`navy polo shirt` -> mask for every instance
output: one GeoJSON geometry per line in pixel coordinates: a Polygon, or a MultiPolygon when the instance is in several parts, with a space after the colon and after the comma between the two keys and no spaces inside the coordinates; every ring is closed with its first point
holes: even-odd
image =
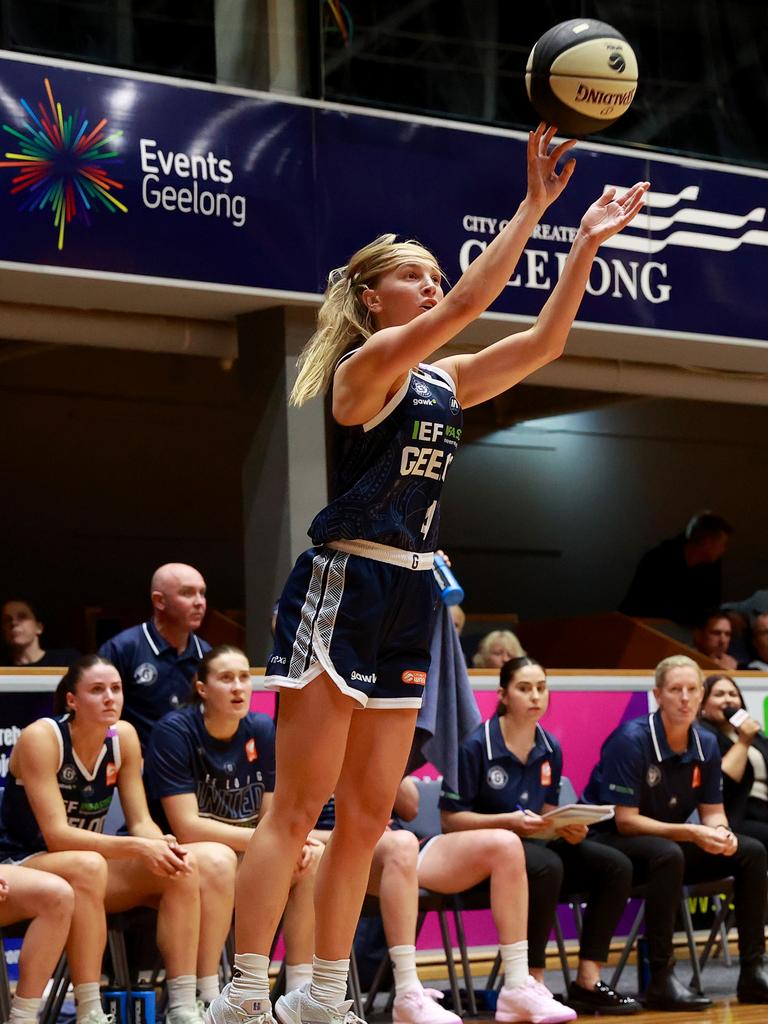
{"type": "Polygon", "coordinates": [[[562,772],[562,751],[557,741],[537,725],[535,743],[524,765],[507,747],[502,734],[499,716],[494,716],[476,729],[461,745],[459,752],[459,793],[453,793],[443,788],[440,799],[440,809],[452,812],[472,810],[479,813],[496,814],[514,811],[519,807],[539,813],[545,803],[557,806],[562,772]]]}
{"type": "Polygon", "coordinates": [[[124,690],[124,702],[123,718],[135,726],[143,749],[147,746],[153,726],[160,718],[189,699],[193,680],[204,654],[211,649],[208,643],[191,633],[186,648],[181,654],[158,633],[151,619],[142,624],[125,630],[104,643],[98,653],[112,662],[120,673],[124,690]]]}
{"type": "Polygon", "coordinates": [[[206,728],[200,705],[190,705],[167,715],[154,727],[144,762],[144,779],[154,817],[164,827],[164,815],[159,814],[161,797],[192,793],[196,794],[200,816],[232,824],[255,827],[259,817],[264,792],[273,792],[275,783],[275,728],[272,719],[265,714],[250,712],[240,722],[232,738],[224,740],[212,737],[206,728]]]}
{"type": "MultiPolygon", "coordinates": [[[[695,726],[690,726],[688,748],[679,754],[670,750],[661,718],[661,711],[626,722],[611,733],[603,744],[599,762],[593,770],[582,798],[587,803],[608,803],[637,808],[642,815],[667,823],[684,823],[701,804],[718,804],[722,802],[721,758],[714,735],[695,726]]],[[[615,822],[611,821],[600,827],[616,831],[615,822]]]]}

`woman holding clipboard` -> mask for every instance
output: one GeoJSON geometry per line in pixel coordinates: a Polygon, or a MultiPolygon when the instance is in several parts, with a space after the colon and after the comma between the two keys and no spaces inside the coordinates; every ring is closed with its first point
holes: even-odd
{"type": "Polygon", "coordinates": [[[564,1001],[579,1013],[634,1014],[642,1007],[633,999],[617,993],[601,980],[600,968],[607,958],[611,938],[630,893],[632,873],[629,859],[587,839],[587,825],[569,824],[556,828],[556,838],[550,839],[552,823],[541,816],[557,807],[562,771],[562,753],[558,741],[538,724],[548,707],[549,695],[545,671],[534,659],[524,656],[507,661],[500,670],[499,704],[496,715],[476,729],[460,747],[459,792],[441,794],[442,825],[446,832],[484,828],[506,828],[516,833],[523,841],[529,887],[528,956],[530,974],[543,984],[546,945],[559,899],[569,893],[587,894],[577,976],[564,1001]]]}

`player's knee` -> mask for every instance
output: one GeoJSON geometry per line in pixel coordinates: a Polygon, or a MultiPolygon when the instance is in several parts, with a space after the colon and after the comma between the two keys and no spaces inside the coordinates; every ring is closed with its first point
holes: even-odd
{"type": "Polygon", "coordinates": [[[343,801],[337,797],[336,808],[336,822],[335,831],[339,832],[345,841],[355,843],[372,850],[382,837],[390,818],[391,808],[384,806],[379,807],[374,804],[343,801]]]}
{"type": "Polygon", "coordinates": [[[67,880],[78,896],[88,895],[102,900],[106,890],[108,875],[108,865],[106,859],[99,853],[92,851],[78,851],[72,853],[69,859],[66,875],[67,880]]]}
{"type": "Polygon", "coordinates": [[[221,890],[233,887],[237,866],[237,856],[234,850],[221,843],[212,842],[201,844],[194,849],[194,857],[202,884],[207,887],[221,890]]]}
{"type": "Polygon", "coordinates": [[[677,842],[661,838],[655,845],[650,864],[650,870],[654,872],[663,872],[670,876],[678,876],[682,880],[685,868],[685,860],[682,848],[677,842]]]}
{"type": "Polygon", "coordinates": [[[482,854],[490,871],[499,868],[506,870],[523,870],[525,862],[522,843],[517,835],[509,831],[501,829],[489,829],[484,839],[482,854]]]}
{"type": "Polygon", "coordinates": [[[419,848],[416,836],[404,829],[390,832],[386,832],[380,841],[382,845],[380,850],[381,858],[385,867],[404,875],[415,875],[419,848]]]}
{"type": "Polygon", "coordinates": [[[42,879],[43,883],[39,891],[35,895],[36,910],[50,919],[57,921],[69,921],[74,911],[75,901],[75,893],[73,887],[63,878],[49,874],[42,879]]]}

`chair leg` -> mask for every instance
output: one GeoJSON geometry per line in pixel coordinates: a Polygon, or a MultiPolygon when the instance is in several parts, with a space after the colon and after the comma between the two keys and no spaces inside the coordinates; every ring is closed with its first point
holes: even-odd
{"type": "Polygon", "coordinates": [[[453,1002],[453,1012],[462,1017],[463,1015],[460,992],[453,957],[453,948],[450,939],[450,935],[447,920],[446,911],[442,909],[438,911],[438,915],[445,956],[453,1002]]]}
{"type": "Polygon", "coordinates": [[[39,1017],[39,1024],[55,1024],[59,1016],[69,985],[70,978],[66,955],[62,954],[53,975],[50,990],[39,1017]]]}
{"type": "Polygon", "coordinates": [[[8,1021],[10,1016],[11,1002],[11,994],[5,954],[5,949],[2,936],[0,933],[0,1015],[3,1021],[8,1021]]]}
{"type": "Polygon", "coordinates": [[[389,956],[387,952],[382,958],[377,968],[365,999],[363,1017],[367,1019],[367,1016],[373,1009],[375,998],[382,987],[388,971],[391,967],[389,956]]]}
{"type": "Polygon", "coordinates": [[[278,998],[285,993],[286,983],[286,960],[284,957],[279,971],[271,988],[270,993],[270,999],[274,1004],[278,998]]]}
{"type": "Polygon", "coordinates": [[[611,988],[617,989],[619,981],[632,949],[637,939],[644,916],[645,908],[644,902],[641,902],[627,938],[619,960],[614,970],[609,984],[611,988]]]}
{"type": "Polygon", "coordinates": [[[570,988],[571,978],[564,941],[561,924],[556,909],[554,919],[554,928],[556,940],[566,991],[570,988]]]}
{"type": "Polygon", "coordinates": [[[353,948],[350,952],[349,987],[353,1003],[354,1013],[359,1017],[363,1018],[363,1005],[362,994],[356,957],[353,948]]]}
{"type": "Polygon", "coordinates": [[[468,1013],[474,1019],[477,1015],[477,1007],[473,981],[469,961],[462,916],[460,908],[454,902],[453,913],[456,932],[462,964],[462,968],[468,1004],[468,1013]]]}
{"type": "Polygon", "coordinates": [[[131,979],[124,934],[119,928],[109,928],[108,933],[108,944],[114,977],[115,985],[130,992],[131,986],[131,979]]]}
{"type": "Polygon", "coordinates": [[[691,987],[698,993],[703,994],[703,989],[701,973],[699,965],[698,953],[695,940],[691,915],[687,896],[684,892],[681,902],[680,907],[690,954],[692,969],[691,987]]]}
{"type": "Polygon", "coordinates": [[[501,953],[498,951],[486,983],[488,989],[491,990],[497,985],[497,978],[499,982],[499,989],[503,984],[502,960],[501,953]]]}

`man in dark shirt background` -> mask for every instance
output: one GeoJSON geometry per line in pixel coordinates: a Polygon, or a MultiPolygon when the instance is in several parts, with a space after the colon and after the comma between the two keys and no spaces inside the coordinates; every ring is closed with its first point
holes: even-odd
{"type": "Polygon", "coordinates": [[[618,610],[628,615],[667,618],[684,625],[696,625],[707,610],[720,607],[722,595],[721,562],[734,528],[724,518],[707,510],[694,516],[683,533],[664,541],[643,555],[637,567],[628,591],[618,610]]]}

